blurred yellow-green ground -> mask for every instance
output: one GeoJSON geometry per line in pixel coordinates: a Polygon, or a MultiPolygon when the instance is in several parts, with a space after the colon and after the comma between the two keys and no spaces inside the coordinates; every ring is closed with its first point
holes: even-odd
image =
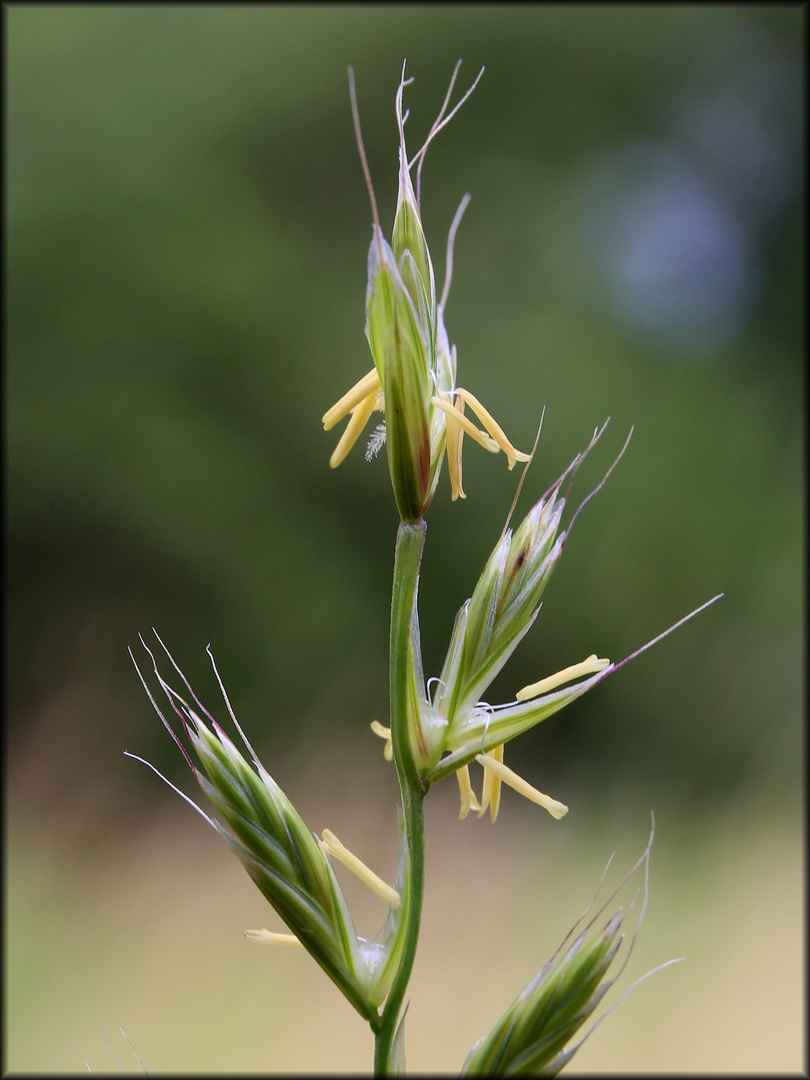
{"type": "MultiPolygon", "coordinates": [[[[544,432],[517,511],[524,513],[609,415],[612,424],[575,481],[574,505],[596,485],[633,424],[636,433],[620,466],[578,520],[533,629],[491,691],[493,701],[594,651],[617,661],[718,591],[725,598],[595,691],[509,747],[509,762],[572,810],[561,823],[506,792],[498,822],[458,820],[454,781],[429,795],[426,910],[406,1026],[409,1068],[451,1071],[548,957],[591,897],[612,850],[617,875],[636,861],[656,813],[649,911],[621,987],[672,956],[688,958],[637,987],[578,1053],[569,1071],[798,1072],[806,1068],[804,1036],[804,208],[804,7],[774,6],[485,7],[5,7],[7,71],[6,592],[6,955],[4,1068],[9,1072],[113,1069],[104,1030],[127,1072],[140,1069],[117,1029],[123,1027],[149,1071],[357,1071],[371,1067],[371,1035],[308,956],[246,943],[243,929],[279,923],[217,836],[124,748],[147,758],[192,795],[191,778],[144,696],[125,650],[154,625],[209,707],[217,695],[204,647],[210,642],[236,711],[262,759],[316,832],[327,826],[385,876],[393,872],[396,783],[367,724],[386,717],[388,605],[396,518],[384,456],[367,465],[358,447],[336,473],[327,464],[338,433],[323,434],[319,417],[370,366],[362,319],[370,213],[349,117],[346,64],[354,64],[365,141],[384,226],[390,231],[396,192],[394,98],[403,57],[408,58],[409,147],[421,145],[461,56],[460,90],[486,65],[478,90],[429,151],[421,182],[425,225],[441,286],[446,232],[462,194],[474,195],[459,233],[447,325],[459,355],[459,379],[489,406],[521,449],[530,446],[544,405],[544,432]]],[[[420,600],[426,674],[438,674],[454,618],[497,539],[516,488],[503,460],[467,450],[464,500],[451,505],[446,475],[430,509],[420,600]]],[[[361,932],[375,930],[380,911],[346,881],[361,932]]]]}

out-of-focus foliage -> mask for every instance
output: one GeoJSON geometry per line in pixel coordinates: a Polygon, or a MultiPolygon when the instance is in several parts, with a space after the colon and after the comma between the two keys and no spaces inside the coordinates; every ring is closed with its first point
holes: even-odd
{"type": "MultiPolygon", "coordinates": [[[[480,87],[429,152],[421,183],[424,219],[441,283],[446,232],[463,192],[474,195],[459,233],[447,325],[459,353],[459,378],[488,404],[521,449],[530,448],[543,406],[546,424],[520,503],[527,510],[609,414],[610,428],[578,477],[572,503],[597,483],[633,423],[637,430],[622,464],[577,522],[535,627],[491,692],[494,701],[592,652],[618,660],[719,590],[724,600],[524,742],[523,773],[565,798],[568,783],[600,800],[610,789],[687,808],[744,796],[751,806],[795,799],[799,783],[802,644],[802,34],[803,8],[681,6],[600,8],[14,7],[7,9],[7,672],[13,758],[29,777],[54,776],[49,798],[110,783],[117,797],[144,778],[119,752],[126,745],[171,769],[171,748],[142,697],[125,649],[153,624],[198,686],[210,641],[235,706],[255,745],[295,755],[323,734],[385,718],[387,623],[396,516],[384,456],[368,465],[357,451],[333,474],[326,464],[336,438],[321,431],[320,416],[371,364],[362,319],[371,216],[352,134],[345,67],[354,64],[364,136],[384,224],[389,234],[397,187],[394,97],[403,57],[416,81],[407,91],[409,144],[417,148],[436,114],[458,56],[464,87],[486,63],[480,87]]],[[[516,486],[501,458],[468,454],[464,502],[451,505],[446,475],[431,507],[420,597],[427,674],[437,674],[454,619],[499,535],[516,486]]]]}

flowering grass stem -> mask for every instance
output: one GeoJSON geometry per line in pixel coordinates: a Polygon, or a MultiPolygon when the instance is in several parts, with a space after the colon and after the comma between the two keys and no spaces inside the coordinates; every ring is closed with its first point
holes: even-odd
{"type": "MultiPolygon", "coordinates": [[[[504,784],[560,819],[568,806],[531,786],[503,761],[505,744],[572,703],[716,600],[710,600],[616,664],[593,653],[516,691],[513,702],[490,704],[486,691],[537,619],[543,592],[580,512],[606,482],[629,443],[562,529],[562,518],[576,473],[604,432],[606,421],[514,529],[509,526],[539,435],[530,454],[519,452],[478,397],[457,383],[457,357],[443,320],[452,275],[455,232],[471,196],[465,194],[450,228],[444,288],[437,304],[434,271],[420,212],[421,174],[427,147],[471,93],[481,76],[448,113],[458,64],[441,108],[422,148],[409,160],[405,147],[403,93],[409,83],[403,66],[395,108],[399,140],[398,198],[390,244],[384,238],[360,128],[353,72],[348,70],[353,119],[374,222],[368,253],[365,330],[374,366],[322,416],[325,431],[348,420],[329,461],[333,469],[343,461],[376,410],[386,415],[368,443],[367,460],[385,444],[394,497],[401,520],[396,539],[390,631],[390,727],[372,721],[371,730],[385,741],[384,759],[394,762],[401,795],[399,845],[393,885],[379,877],[326,828],[314,835],[246,740],[208,648],[227,713],[244,744],[247,758],[202,704],[164,645],[163,649],[185,688],[186,700],[165,681],[145,640],[156,678],[182,728],[175,732],[135,665],[150,700],[218,816],[210,817],[187,796],[174,788],[223,837],[290,932],[247,930],[247,940],[306,949],[369,1025],[374,1035],[374,1076],[403,1075],[406,999],[420,931],[425,869],[424,798],[433,783],[456,774],[463,820],[473,810],[496,821],[504,784]],[[462,485],[462,447],[465,434],[493,455],[503,451],[509,468],[526,463],[504,528],[469,598],[458,611],[441,674],[424,682],[416,597],[426,533],[424,515],[433,497],[446,456],[451,499],[466,498],[462,485]],[[388,906],[385,923],[371,939],[359,937],[331,860],[340,861],[388,906]],[[481,798],[475,796],[469,774],[473,761],[484,769],[481,798]],[[410,178],[416,165],[416,192],[410,178]]],[[[632,939],[617,972],[607,972],[623,941],[621,908],[600,931],[594,928],[606,905],[582,928],[591,903],[551,958],[468,1055],[463,1075],[556,1075],[600,1021],[571,1044],[627,962],[646,907],[651,834],[647,849],[632,872],[645,865],[645,897],[632,939]]]]}
{"type": "Polygon", "coordinates": [[[412,631],[420,565],[426,530],[424,520],[414,524],[402,523],[398,530],[395,554],[390,640],[390,702],[393,755],[402,796],[404,841],[409,846],[410,870],[407,880],[408,896],[402,899],[408,913],[400,962],[380,1016],[379,1025],[371,1024],[375,1031],[374,1075],[385,1076],[400,1071],[397,1066],[398,1048],[400,1044],[398,1019],[414,962],[420,926],[424,880],[424,797],[429,786],[421,779],[414,757],[414,750],[410,736],[409,710],[413,646],[412,631]]]}

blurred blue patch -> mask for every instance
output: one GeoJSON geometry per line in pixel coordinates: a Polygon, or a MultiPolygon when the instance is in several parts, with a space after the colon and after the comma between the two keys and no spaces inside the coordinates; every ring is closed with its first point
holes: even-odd
{"type": "Polygon", "coordinates": [[[769,37],[739,25],[709,39],[666,104],[666,118],[657,139],[638,141],[608,153],[594,169],[587,183],[584,223],[586,244],[605,279],[614,314],[623,324],[690,358],[705,358],[732,343],[744,331],[767,273],[764,247],[767,234],[801,189],[802,79],[797,65],[782,55],[769,37]]]}

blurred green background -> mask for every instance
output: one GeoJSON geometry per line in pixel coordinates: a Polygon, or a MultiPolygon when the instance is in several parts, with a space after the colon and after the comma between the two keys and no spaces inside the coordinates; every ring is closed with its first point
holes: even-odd
{"type": "MultiPolygon", "coordinates": [[[[383,872],[393,870],[394,780],[367,725],[386,718],[388,609],[396,515],[384,455],[368,465],[359,446],[334,474],[327,466],[338,432],[322,433],[320,416],[371,365],[362,322],[371,213],[352,133],[345,67],[354,64],[365,143],[384,226],[390,234],[396,195],[395,93],[404,56],[415,82],[405,92],[411,153],[427,134],[460,56],[459,91],[486,65],[480,87],[430,149],[422,177],[422,209],[440,286],[447,229],[464,192],[474,195],[458,236],[447,326],[459,354],[459,379],[489,407],[521,450],[530,448],[544,406],[544,431],[520,501],[524,513],[609,415],[611,426],[576,478],[574,506],[597,484],[633,424],[636,432],[621,465],[578,520],[533,630],[490,692],[491,701],[593,652],[619,660],[718,591],[724,599],[591,694],[514,744],[508,761],[572,810],[560,824],[506,794],[498,823],[458,821],[452,781],[430,798],[426,927],[407,1025],[411,1066],[457,1070],[469,1048],[548,957],[591,895],[612,849],[622,870],[642,851],[652,807],[657,814],[652,903],[633,964],[634,976],[676,954],[690,959],[635,991],[574,1060],[579,1069],[798,1071],[802,1062],[803,462],[803,6],[759,7],[7,7],[6,641],[7,763],[6,1067],[16,1072],[111,1068],[104,1027],[128,1072],[138,1065],[116,1033],[120,1023],[151,1070],[358,1070],[370,1066],[370,1035],[308,958],[246,945],[243,928],[278,922],[218,838],[123,748],[148,758],[191,793],[183,763],[146,701],[126,651],[154,625],[208,706],[219,700],[204,647],[210,642],[235,709],[259,754],[316,831],[327,825],[383,872]]],[[[426,674],[438,674],[457,608],[469,596],[512,502],[517,474],[471,445],[465,454],[465,501],[451,504],[446,474],[430,509],[420,596],[426,674]]]]}

